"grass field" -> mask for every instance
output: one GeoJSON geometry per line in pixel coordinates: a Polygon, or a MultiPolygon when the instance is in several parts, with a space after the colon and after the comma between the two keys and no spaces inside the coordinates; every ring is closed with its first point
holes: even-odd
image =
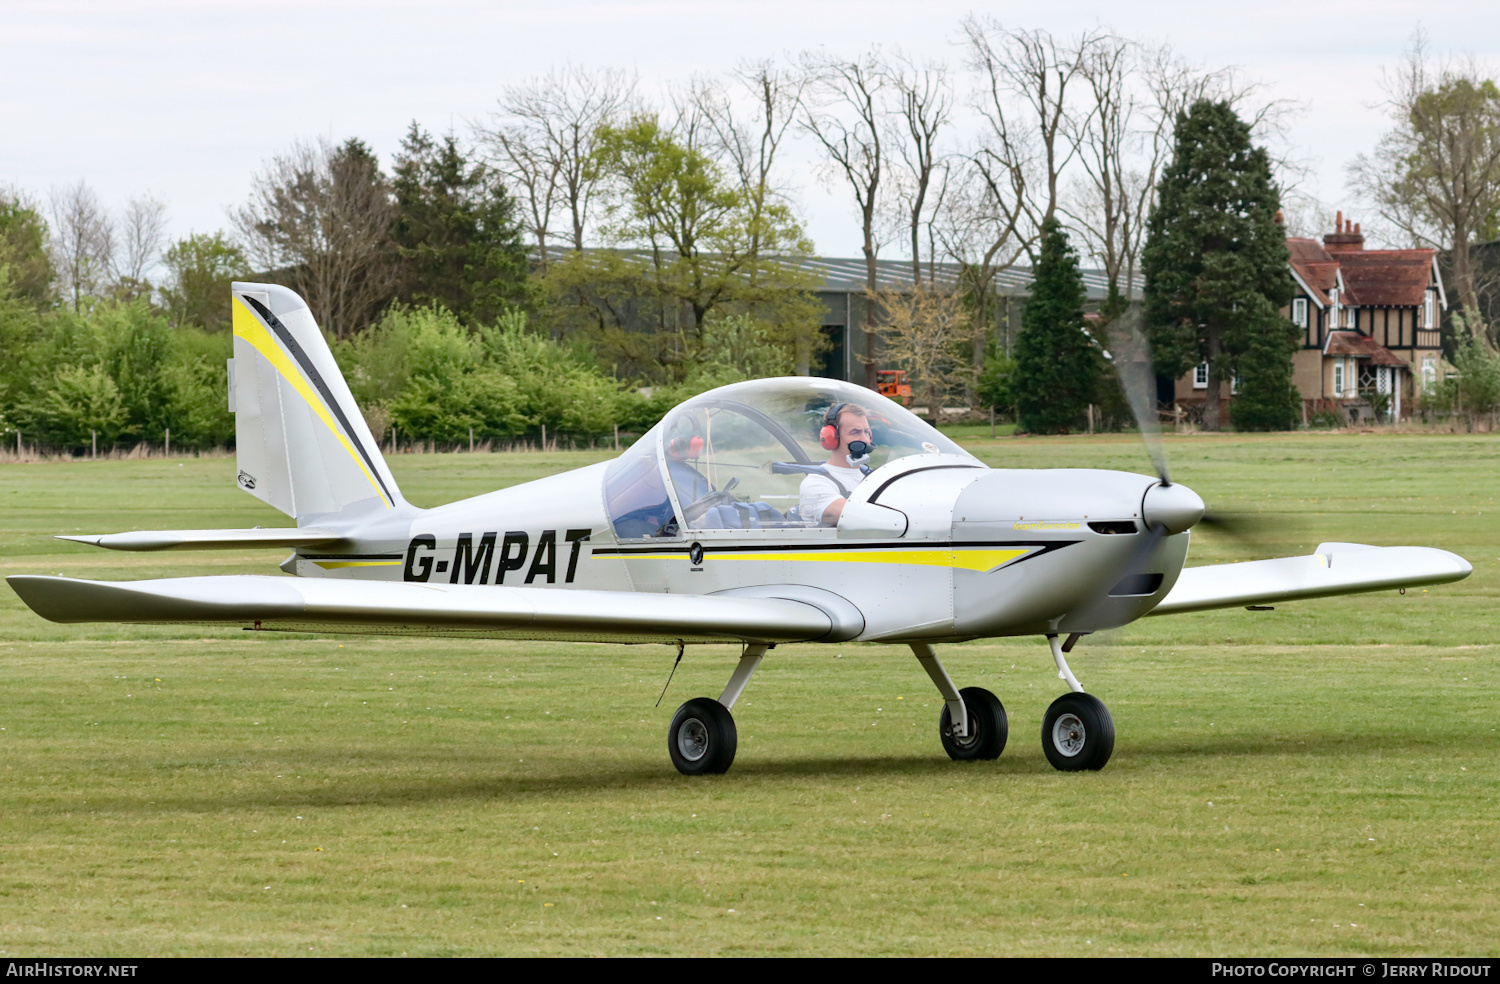
{"type": "MultiPolygon", "coordinates": [[[[1038,734],[1044,708],[1061,690],[1041,639],[947,647],[943,655],[957,681],[992,688],[1010,711],[1011,743],[998,763],[950,763],[935,735],[940,701],[905,648],[788,646],[774,651],[736,708],[740,754],[728,776],[686,780],[669,766],[665,726],[681,700],[720,691],[734,658],[729,647],[691,647],[660,709],[653,707],[674,655],[667,648],[257,635],[182,627],[58,626],[33,617],[7,589],[0,605],[0,955],[811,954],[1494,955],[1500,935],[1500,616],[1500,444],[1488,436],[1309,435],[1169,437],[1174,474],[1219,510],[1263,513],[1271,527],[1258,547],[1196,536],[1190,564],[1310,551],[1319,540],[1445,546],[1475,564],[1468,581],[1432,589],[1148,620],[1080,643],[1071,664],[1113,710],[1119,736],[1113,761],[1101,774],[1056,774],[1044,761],[1038,734]]],[[[105,579],[274,570],[283,552],[118,555],[50,539],[57,532],[286,524],[233,485],[233,458],[0,465],[0,573],[58,572],[105,579]]],[[[408,498],[427,506],[598,460],[589,453],[399,456],[391,464],[408,498]]],[[[1150,467],[1132,437],[969,440],[988,462],[1014,466],[1150,467]]]]}

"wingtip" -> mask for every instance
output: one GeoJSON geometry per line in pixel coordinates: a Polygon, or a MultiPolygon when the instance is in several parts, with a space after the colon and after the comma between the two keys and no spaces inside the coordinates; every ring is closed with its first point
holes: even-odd
{"type": "Polygon", "coordinates": [[[89,535],[54,535],[54,538],[69,541],[83,543],[89,545],[99,546],[103,535],[101,534],[91,534],[89,535]]]}

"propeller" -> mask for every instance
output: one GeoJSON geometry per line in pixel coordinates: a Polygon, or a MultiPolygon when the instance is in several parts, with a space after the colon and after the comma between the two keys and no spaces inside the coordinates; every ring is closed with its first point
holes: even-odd
{"type": "Polygon", "coordinates": [[[1154,372],[1148,342],[1143,331],[1144,318],[1141,305],[1134,304],[1108,324],[1111,359],[1133,417],[1156,471],[1164,486],[1172,486],[1156,405],[1154,372]]]}
{"type": "MultiPolygon", "coordinates": [[[[1110,323],[1107,328],[1113,366],[1136,425],[1164,489],[1173,486],[1156,404],[1155,377],[1149,343],[1144,333],[1143,306],[1136,302],[1110,323]]],[[[1245,544],[1251,544],[1264,529],[1264,523],[1248,514],[1204,512],[1190,525],[1224,535],[1245,544]]],[[[1148,531],[1154,544],[1163,534],[1148,518],[1148,531]]]]}

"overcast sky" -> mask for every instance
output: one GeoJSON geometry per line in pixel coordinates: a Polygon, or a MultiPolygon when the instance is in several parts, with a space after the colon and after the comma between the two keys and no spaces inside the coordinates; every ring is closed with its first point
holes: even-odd
{"type": "MultiPolygon", "coordinates": [[[[1169,41],[1181,55],[1209,66],[1235,65],[1273,94],[1306,104],[1291,133],[1294,150],[1314,165],[1306,190],[1331,207],[1348,207],[1343,168],[1354,155],[1372,148],[1388,124],[1376,104],[1382,67],[1395,66],[1420,24],[1436,53],[1466,52],[1500,66],[1500,4],[1493,0],[1415,3],[1399,0],[1258,0],[1254,2],[972,3],[943,0],[756,0],[449,2],[294,0],[136,0],[132,3],[0,0],[0,179],[44,199],[52,189],[84,179],[115,209],[133,195],[149,192],[167,203],[173,237],[227,227],[226,209],[244,200],[253,172],[297,139],[362,137],[388,163],[411,119],[434,131],[458,130],[489,113],[501,88],[567,61],[637,70],[649,95],[667,82],[809,47],[853,55],[874,43],[959,64],[954,38],[960,19],[971,11],[1063,36],[1101,24],[1133,38],[1169,41]]],[[[820,254],[857,256],[860,230],[851,205],[798,166],[799,208],[820,254]]]]}

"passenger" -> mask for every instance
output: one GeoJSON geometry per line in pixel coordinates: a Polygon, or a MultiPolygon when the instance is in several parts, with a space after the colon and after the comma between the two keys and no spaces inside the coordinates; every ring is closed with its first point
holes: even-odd
{"type": "Polygon", "coordinates": [[[873,443],[873,435],[866,410],[852,403],[840,403],[832,405],[825,415],[819,438],[822,446],[831,452],[829,459],[821,466],[821,472],[808,474],[800,484],[801,514],[809,526],[836,526],[849,496],[857,485],[865,478],[866,471],[860,467],[868,460],[873,443]]]}

